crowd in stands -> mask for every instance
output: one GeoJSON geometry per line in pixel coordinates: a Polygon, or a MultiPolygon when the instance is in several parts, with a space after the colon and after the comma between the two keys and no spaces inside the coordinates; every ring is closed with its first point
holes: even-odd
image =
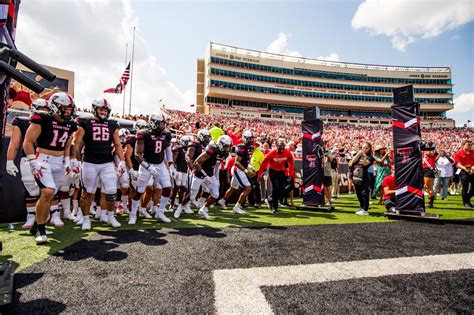
{"type": "MultiPolygon", "coordinates": [[[[274,140],[282,137],[289,141],[293,141],[298,149],[298,146],[301,141],[301,126],[299,122],[290,123],[279,121],[269,121],[257,119],[253,119],[231,118],[222,116],[210,115],[172,110],[167,109],[168,123],[171,129],[187,134],[195,134],[201,128],[210,128],[217,122],[228,133],[241,133],[247,128],[251,129],[257,136],[265,133],[269,139],[274,140]]],[[[349,124],[333,123],[324,123],[324,130],[323,139],[328,142],[325,145],[333,150],[339,150],[343,149],[347,152],[354,151],[358,148],[361,143],[367,141],[376,144],[386,144],[390,149],[392,141],[392,126],[358,127],[349,124]]],[[[422,130],[422,139],[428,142],[433,142],[437,148],[445,150],[449,154],[453,154],[459,150],[463,139],[468,138],[472,136],[472,130],[464,128],[454,128],[450,129],[446,128],[430,128],[422,130]]],[[[113,114],[114,117],[132,120],[142,119],[147,120],[148,115],[125,115],[113,114]]]]}

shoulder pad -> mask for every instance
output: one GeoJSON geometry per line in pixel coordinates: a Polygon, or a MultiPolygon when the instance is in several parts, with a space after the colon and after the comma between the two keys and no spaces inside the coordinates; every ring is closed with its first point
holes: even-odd
{"type": "Polygon", "coordinates": [[[217,145],[213,144],[209,144],[206,148],[206,153],[210,155],[215,154],[218,152],[219,152],[217,145]]]}
{"type": "Polygon", "coordinates": [[[41,124],[47,118],[45,114],[44,113],[34,112],[30,115],[29,119],[31,123],[41,124]]]}

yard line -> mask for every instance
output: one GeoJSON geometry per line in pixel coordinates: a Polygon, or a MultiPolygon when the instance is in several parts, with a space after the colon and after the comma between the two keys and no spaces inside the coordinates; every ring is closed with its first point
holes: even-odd
{"type": "Polygon", "coordinates": [[[277,286],[327,282],[352,279],[377,277],[397,275],[419,274],[446,271],[454,271],[468,269],[474,269],[474,252],[468,253],[436,255],[353,261],[299,265],[216,270],[212,273],[215,286],[215,306],[218,314],[274,314],[260,288],[264,286],[277,286]]]}

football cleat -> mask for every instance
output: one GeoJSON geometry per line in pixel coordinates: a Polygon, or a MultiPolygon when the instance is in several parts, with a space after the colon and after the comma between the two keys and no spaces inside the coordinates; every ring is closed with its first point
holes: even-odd
{"type": "Polygon", "coordinates": [[[180,216],[182,211],[183,211],[183,206],[181,205],[180,204],[176,210],[175,209],[174,217],[175,219],[179,219],[180,216]]]}
{"type": "Polygon", "coordinates": [[[155,215],[155,219],[162,221],[164,223],[170,223],[171,221],[170,219],[165,216],[164,211],[160,210],[157,210],[155,215]]]}
{"type": "Polygon", "coordinates": [[[27,217],[26,222],[22,225],[22,229],[30,229],[33,225],[35,221],[35,214],[28,214],[27,217]]]}
{"type": "Polygon", "coordinates": [[[64,225],[64,224],[60,217],[60,213],[57,211],[55,212],[54,212],[51,219],[51,223],[56,227],[63,227],[64,225]]]}
{"type": "Polygon", "coordinates": [[[81,231],[82,230],[84,231],[91,230],[91,222],[89,217],[83,217],[82,220],[83,221],[81,225],[82,225],[81,231]]]}
{"type": "Polygon", "coordinates": [[[107,214],[108,218],[108,225],[113,227],[114,228],[120,228],[121,226],[121,225],[117,220],[113,212],[110,212],[107,214]]]}
{"type": "Polygon", "coordinates": [[[217,202],[220,207],[225,210],[227,209],[227,207],[225,203],[225,200],[223,199],[221,199],[217,202]]]}
{"type": "Polygon", "coordinates": [[[137,219],[137,215],[132,213],[131,213],[129,217],[129,219],[128,224],[131,225],[132,225],[136,224],[137,219]]]}

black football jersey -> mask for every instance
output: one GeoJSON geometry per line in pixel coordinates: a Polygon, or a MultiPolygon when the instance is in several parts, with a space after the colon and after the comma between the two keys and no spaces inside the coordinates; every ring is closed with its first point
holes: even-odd
{"type": "Polygon", "coordinates": [[[137,140],[144,140],[144,157],[145,161],[151,164],[159,164],[163,162],[166,148],[170,147],[171,139],[171,133],[165,129],[160,135],[156,134],[148,130],[140,130],[137,134],[137,140]]]}
{"type": "Polygon", "coordinates": [[[186,173],[188,168],[188,166],[185,159],[185,153],[184,149],[180,146],[175,146],[173,149],[173,153],[177,153],[178,154],[176,160],[176,170],[179,172],[186,173]]]}
{"type": "Polygon", "coordinates": [[[219,163],[226,159],[228,155],[229,154],[225,152],[221,152],[218,147],[215,143],[210,143],[206,148],[205,152],[209,155],[209,159],[205,160],[201,166],[203,170],[208,176],[212,176],[214,172],[214,167],[219,163]]]}
{"type": "Polygon", "coordinates": [[[134,135],[127,137],[126,142],[126,144],[130,144],[133,149],[133,151],[131,157],[132,167],[133,169],[138,171],[139,167],[140,164],[138,162],[135,156],[135,150],[136,136],[134,135]]]}
{"type": "Polygon", "coordinates": [[[194,162],[201,154],[205,149],[200,143],[196,142],[192,142],[189,146],[194,148],[194,154],[191,158],[192,162],[194,162]]]}
{"type": "Polygon", "coordinates": [[[59,122],[52,116],[48,113],[39,113],[33,113],[30,117],[30,122],[33,124],[39,124],[41,127],[41,133],[36,141],[36,147],[54,151],[61,151],[65,150],[66,144],[68,140],[77,129],[77,123],[71,120],[67,121],[59,122]]]}
{"type": "Polygon", "coordinates": [[[246,168],[247,168],[251,159],[253,152],[253,146],[247,146],[244,144],[238,144],[237,147],[236,154],[241,157],[241,159],[240,164],[246,168]]]}
{"type": "MultiPolygon", "coordinates": [[[[12,125],[18,127],[21,133],[21,138],[23,142],[24,137],[25,139],[26,132],[30,124],[30,122],[28,118],[24,117],[15,117],[12,122],[12,125]]],[[[26,156],[23,150],[22,151],[22,155],[20,156],[24,157],[26,156]]]]}
{"type": "Polygon", "coordinates": [[[79,124],[84,130],[84,161],[89,163],[100,164],[107,163],[113,161],[113,134],[119,127],[118,121],[110,120],[99,121],[89,118],[84,119],[80,119],[79,124]]]}

